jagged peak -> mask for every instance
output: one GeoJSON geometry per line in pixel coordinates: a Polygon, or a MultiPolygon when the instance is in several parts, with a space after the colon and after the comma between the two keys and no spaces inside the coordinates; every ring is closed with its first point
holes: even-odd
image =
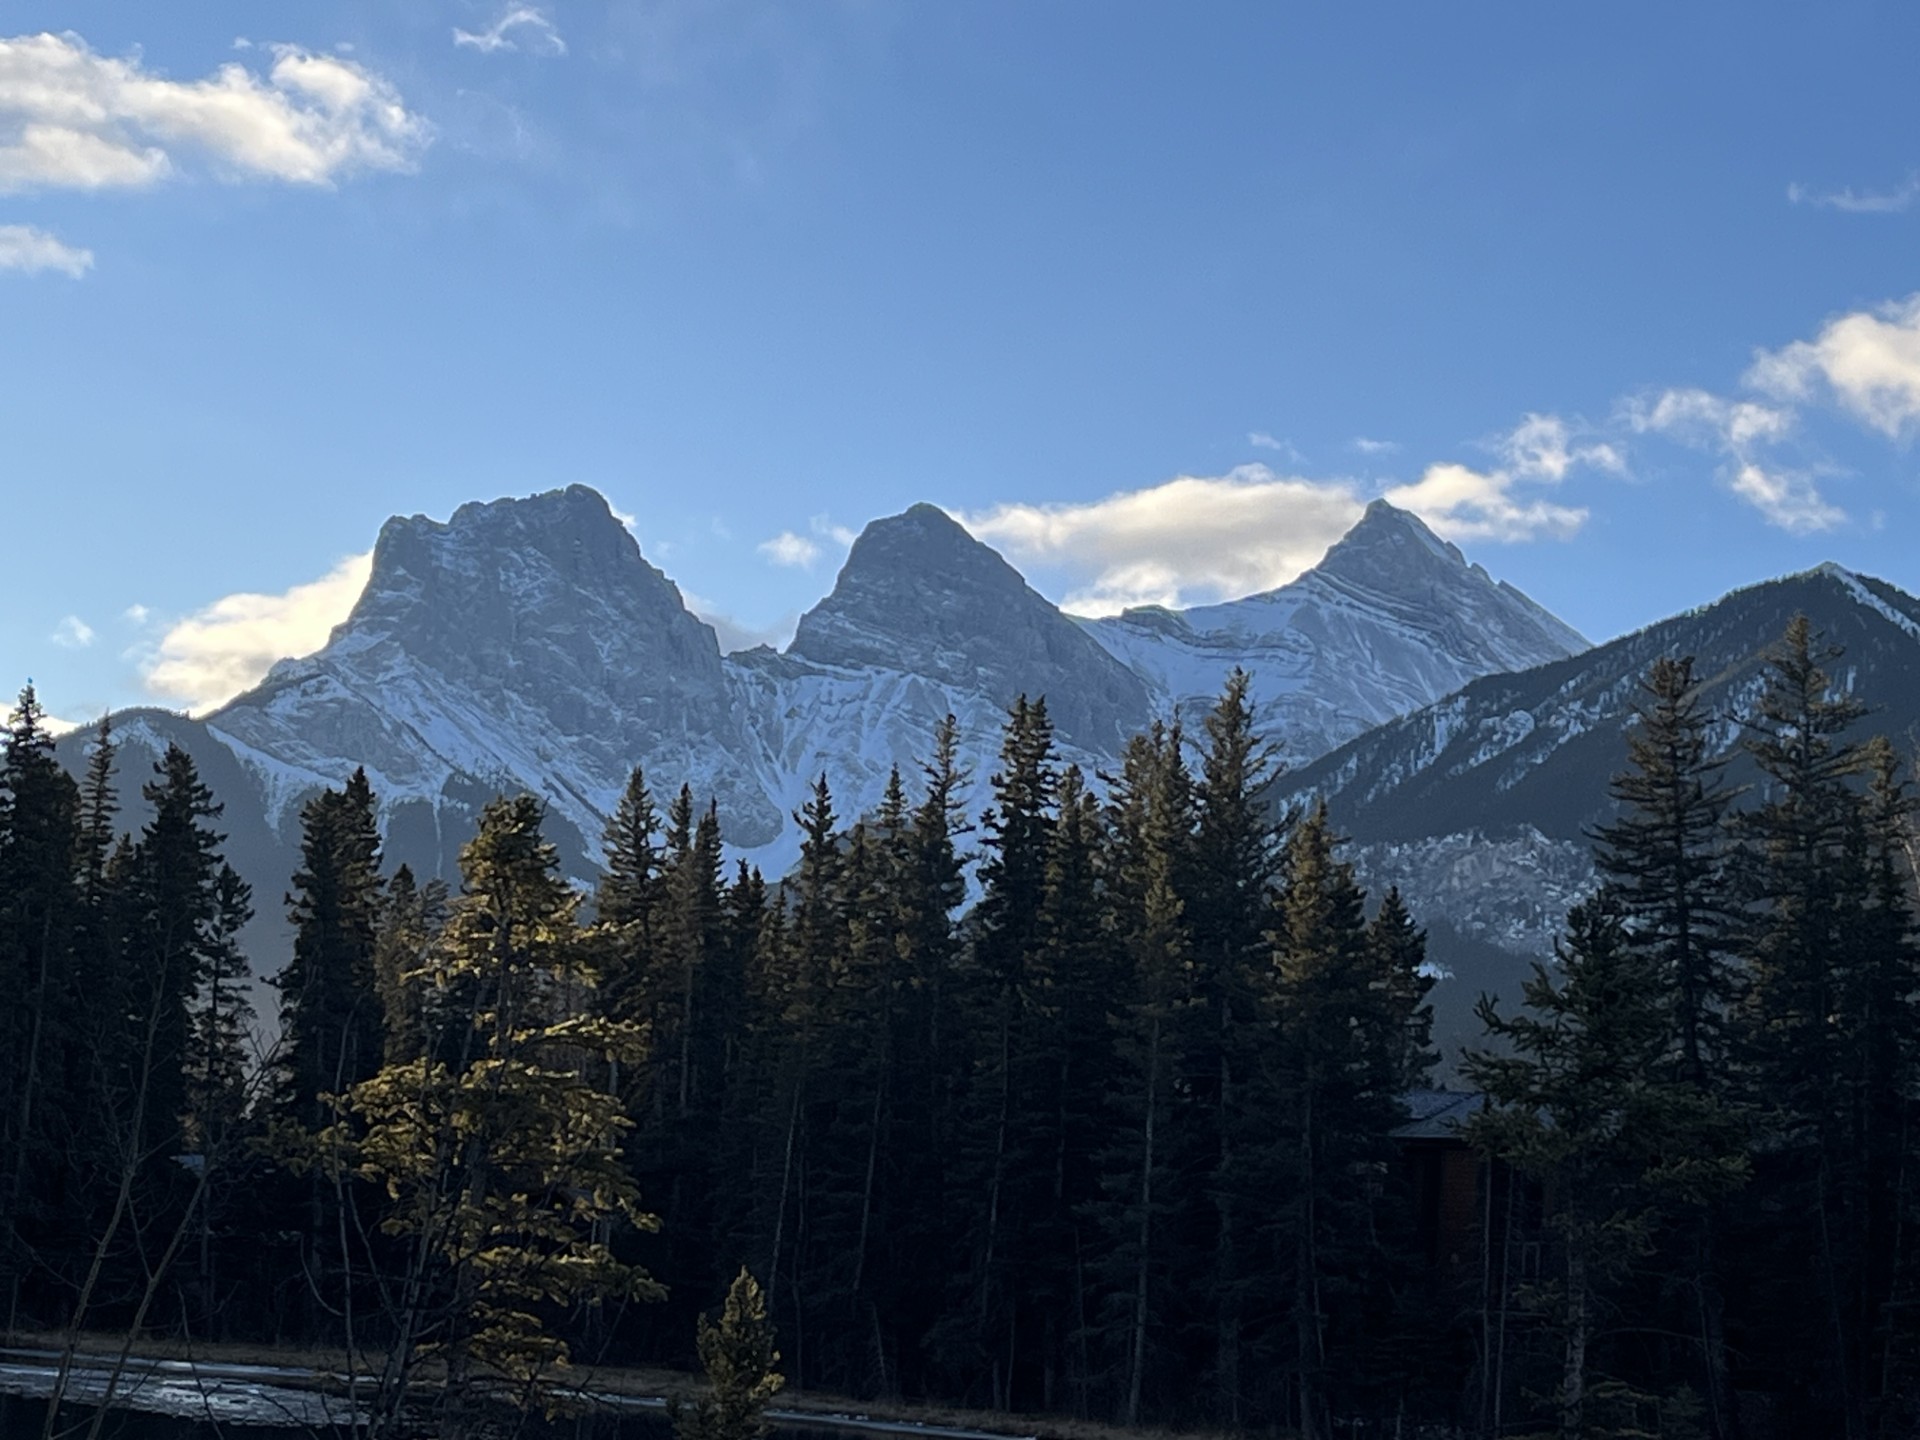
{"type": "Polygon", "coordinates": [[[1410,551],[1414,547],[1445,563],[1465,569],[1473,568],[1458,548],[1435,534],[1415,513],[1395,506],[1383,498],[1372,501],[1355,524],[1330,549],[1316,569],[1329,569],[1337,573],[1345,566],[1363,558],[1368,563],[1385,551],[1410,551]]]}

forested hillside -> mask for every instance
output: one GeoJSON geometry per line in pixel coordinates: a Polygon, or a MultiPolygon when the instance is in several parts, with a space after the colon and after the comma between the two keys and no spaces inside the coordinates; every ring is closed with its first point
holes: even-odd
{"type": "Polygon", "coordinates": [[[1464,1129],[1422,1131],[1432,1056],[1423,931],[1398,894],[1364,894],[1324,808],[1273,813],[1244,677],[1236,675],[1197,733],[1154,727],[1099,789],[1058,757],[1044,700],[1014,702],[983,815],[968,815],[951,722],[868,814],[840,815],[826,775],[799,814],[800,863],[783,877],[723,867],[720,815],[669,776],[633,775],[605,837],[603,878],[589,896],[566,882],[536,799],[504,796],[484,809],[456,890],[382,864],[375,792],[362,773],[306,802],[286,895],[252,895],[223,857],[219,801],[176,747],[155,767],[137,834],[115,823],[112,730],[100,728],[83,782],[62,771],[31,688],[12,717],[0,777],[0,1293],[9,1330],[108,1328],[349,1346],[374,1377],[376,1425],[398,1427],[404,1395],[427,1393],[450,1434],[497,1406],[534,1403],[566,1363],[691,1362],[695,1327],[743,1265],[763,1281],[790,1383],[812,1389],[1166,1425],[1332,1435],[1912,1434],[1920,1363],[1913,1124],[1920,1079],[1920,977],[1909,787],[1900,761],[1833,681],[1835,659],[1802,623],[1773,650],[1749,748],[1764,784],[1732,791],[1687,661],[1656,662],[1620,752],[1621,819],[1596,837],[1599,884],[1514,1011],[1486,1003],[1464,1129]],[[252,961],[275,980],[279,1040],[255,1054],[238,935],[254,907],[286,905],[292,951],[252,961]],[[1450,1232],[1415,1138],[1469,1156],[1468,1225],[1450,1232]]]}

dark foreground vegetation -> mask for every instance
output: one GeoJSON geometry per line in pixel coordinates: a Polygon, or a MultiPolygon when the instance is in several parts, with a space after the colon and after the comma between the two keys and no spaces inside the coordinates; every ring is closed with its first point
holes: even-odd
{"type": "Polygon", "coordinates": [[[273,1052],[256,1057],[239,931],[257,902],[220,858],[219,806],[177,748],[158,764],[138,834],[117,827],[105,725],[80,784],[59,769],[30,689],[12,718],[0,780],[0,1304],[6,1325],[339,1346],[360,1357],[375,1430],[419,1423],[398,1398],[430,1388],[437,1433],[476,1432],[505,1410],[543,1404],[564,1362],[692,1364],[697,1324],[745,1265],[761,1278],[788,1380],[803,1388],[1186,1427],[1340,1436],[1896,1436],[1920,1433],[1920,1174],[1915,1173],[1920,1020],[1911,800],[1891,745],[1855,738],[1862,710],[1829,679],[1833,657],[1798,623],[1777,650],[1745,742],[1764,783],[1733,793],[1684,660],[1655,666],[1616,786],[1621,818],[1594,838],[1603,880],[1514,1014],[1483,1004],[1488,1040],[1463,1071],[1487,1101],[1453,1142],[1477,1156],[1466,1243],[1447,1244],[1401,1128],[1431,1066],[1422,931],[1395,893],[1368,904],[1323,812],[1274,816],[1239,678],[1195,737],[1161,729],[1137,739],[1101,793],[1056,760],[1044,704],[1019,702],[1009,719],[988,815],[963,817],[950,727],[921,775],[849,825],[822,780],[802,811],[803,859],[778,885],[723,865],[717,817],[682,790],[661,809],[636,772],[607,835],[605,875],[587,907],[560,875],[534,799],[500,799],[484,813],[457,891],[382,870],[374,794],[364,775],[307,803],[273,1052]]]}

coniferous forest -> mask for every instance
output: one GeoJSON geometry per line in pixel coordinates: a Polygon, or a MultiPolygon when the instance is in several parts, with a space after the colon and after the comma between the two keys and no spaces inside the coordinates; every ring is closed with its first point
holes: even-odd
{"type": "Polygon", "coordinates": [[[485,810],[454,887],[383,865],[376,795],[362,773],[304,805],[300,867],[283,895],[252,895],[222,858],[220,804],[177,747],[145,779],[152,818],[131,831],[115,812],[115,738],[103,723],[80,779],[63,771],[30,687],[9,721],[0,787],[0,1304],[13,1334],[88,1331],[350,1351],[366,1380],[375,1434],[425,1423],[400,1397],[431,1396],[433,1433],[471,1433],[501,1407],[539,1406],[564,1365],[695,1364],[696,1337],[743,1267],[759,1279],[791,1388],[1140,1425],[1331,1436],[1892,1437],[1920,1433],[1920,961],[1910,780],[1817,635],[1798,621],[1771,654],[1763,697],[1730,753],[1684,658],[1655,665],[1620,749],[1616,817],[1592,834],[1601,879],[1515,1007],[1482,1001],[1483,1040],[1457,1063],[1463,1125],[1435,1133],[1424,933],[1397,893],[1365,894],[1325,810],[1275,814],[1265,792],[1275,764],[1236,675],[1196,734],[1156,727],[1104,778],[1060,764],[1043,700],[1011,709],[985,815],[965,815],[952,725],[871,814],[841,815],[825,775],[802,810],[803,858],[785,877],[724,864],[718,816],[668,776],[634,774],[605,837],[604,874],[590,895],[565,880],[535,799],[503,796],[485,810]],[[256,908],[286,905],[291,953],[246,956],[237,938],[256,908]]]}

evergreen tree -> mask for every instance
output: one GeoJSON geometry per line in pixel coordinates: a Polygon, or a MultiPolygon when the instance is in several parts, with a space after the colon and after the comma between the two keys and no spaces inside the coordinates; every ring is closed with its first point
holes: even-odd
{"type": "Polygon", "coordinates": [[[1020,1162],[1046,1148],[1032,1131],[1043,1120],[1022,1104],[1023,1081],[1046,1062],[1044,1029],[1036,1020],[1043,945],[1042,916],[1060,780],[1051,724],[1043,699],[1030,702],[1023,694],[1012,708],[1003,736],[1000,768],[992,777],[994,804],[986,815],[981,898],[974,912],[965,1009],[975,1051],[963,1138],[971,1268],[964,1304],[973,1321],[974,1362],[986,1369],[993,1405],[1013,1409],[1023,1370],[1024,1349],[1018,1295],[1023,1228],[1036,1221],[1036,1176],[1020,1162]]]}
{"type": "Polygon", "coordinates": [[[76,989],[75,929],[80,905],[73,872],[79,843],[79,792],[56,761],[43,710],[30,683],[9,719],[0,766],[0,992],[8,1001],[0,1010],[0,1184],[0,1311],[10,1327],[18,1313],[20,1286],[34,1249],[46,1242],[45,1226],[58,1195],[47,1184],[56,1177],[35,1173],[29,1156],[51,1152],[53,1138],[69,1133],[82,1119],[84,1098],[70,1088],[70,1057],[84,1042],[85,995],[76,989]]]}
{"type": "Polygon", "coordinates": [[[214,881],[215,908],[190,1017],[186,1069],[184,1135],[205,1184],[194,1216],[197,1232],[195,1287],[199,1302],[198,1334],[219,1334],[231,1309],[222,1291],[220,1262],[225,1230],[249,1208],[243,1203],[256,1165],[248,1149],[251,1064],[248,1051],[253,1011],[245,990],[252,973],[238,936],[253,915],[250,887],[223,862],[214,881]]]}
{"type": "Polygon", "coordinates": [[[606,1237],[615,1221],[651,1227],[619,1151],[627,1123],[617,1102],[582,1076],[579,1055],[631,1055],[639,1039],[632,1026],[562,1011],[555,996],[591,986],[594,978],[575,917],[576,897],[558,872],[558,854],[541,833],[538,802],[522,797],[490,803],[462,857],[462,892],[430,956],[427,983],[465,997],[468,1007],[451,1042],[415,1059],[390,1064],[346,1092],[333,1134],[318,1137],[316,1155],[386,1189],[393,1202],[383,1228],[407,1241],[404,1269],[390,1279],[394,1338],[374,1417],[379,1434],[400,1428],[399,1403],[424,1354],[438,1355],[446,1371],[440,1433],[471,1433],[490,1404],[533,1404],[570,1353],[552,1325],[569,1307],[613,1299],[658,1297],[659,1289],[644,1272],[616,1260],[606,1237]]]}
{"type": "Polygon", "coordinates": [[[1281,1241],[1274,1268],[1285,1280],[1292,1334],[1284,1349],[1294,1426],[1305,1440],[1329,1436],[1338,1395],[1363,1395],[1374,1378],[1362,1371],[1367,1325],[1381,1322],[1367,1300],[1388,1267],[1376,1214],[1384,1199],[1369,1176],[1385,1169],[1393,1154],[1389,1132],[1404,1119],[1403,1089],[1432,1062],[1425,1043],[1424,994],[1430,982],[1408,967],[1415,954],[1404,943],[1388,949],[1376,943],[1364,915],[1364,895],[1349,864],[1338,859],[1324,804],[1292,829],[1283,858],[1285,876],[1272,929],[1272,967],[1263,1001],[1272,1038],[1248,1098],[1254,1111],[1274,1117],[1259,1140],[1249,1144],[1248,1173],[1275,1200],[1266,1221],[1281,1241]]]}
{"type": "Polygon", "coordinates": [[[281,1028],[279,1102],[288,1117],[309,1128],[319,1125],[327,1110],[321,1096],[338,1093],[377,1070],[383,1055],[383,1019],[375,963],[383,900],[375,799],[363,768],[357,770],[341,789],[327,789],[301,807],[301,868],[294,876],[287,906],[294,931],[293,957],[273,981],[280,994],[281,1028]]]}
{"type": "Polygon", "coordinates": [[[1260,1204],[1242,1177],[1235,1136],[1249,1110],[1241,1090],[1255,1061],[1247,1047],[1258,1032],[1252,1007],[1259,976],[1267,967],[1267,941],[1281,830],[1261,792],[1273,766],[1273,755],[1254,734],[1248,675],[1236,667],[1204,722],[1205,749],[1195,797],[1196,822],[1189,890],[1195,988],[1200,1002],[1190,1016],[1201,1027],[1185,1045],[1199,1124],[1193,1135],[1206,1151],[1194,1161],[1213,1172],[1205,1191],[1214,1212],[1206,1221],[1211,1237],[1212,1376],[1216,1411],[1225,1424],[1239,1423],[1244,1392],[1241,1373],[1242,1310],[1251,1278],[1244,1263],[1246,1219],[1260,1204]]]}
{"type": "MultiPolygon", "coordinates": [[[[1692,1088],[1701,1104],[1724,1112],[1724,1122],[1712,1128],[1723,1162],[1736,1159],[1745,1142],[1735,1118],[1726,1028],[1739,985],[1734,949],[1738,904],[1731,884],[1728,822],[1734,794],[1723,778],[1724,760],[1711,755],[1710,720],[1700,701],[1691,658],[1660,657],[1644,679],[1627,736],[1628,767],[1610,787],[1621,814],[1596,832],[1595,860],[1623,924],[1623,942],[1642,952],[1667,1014],[1668,1042],[1662,1063],[1673,1080],[1692,1088]]],[[[1677,1216],[1677,1232],[1661,1241],[1673,1258],[1662,1268],[1669,1289],[1683,1291],[1690,1314],[1674,1329],[1699,1336],[1695,1377],[1706,1402],[1711,1434],[1728,1435],[1734,1422],[1719,1254],[1723,1218],[1715,1209],[1677,1216]]]]}
{"type": "Polygon", "coordinates": [[[1188,1178],[1177,1169],[1174,1127],[1184,1058],[1179,1041],[1191,1032],[1187,1014],[1194,1006],[1191,939],[1182,890],[1191,860],[1192,798],[1177,736],[1158,727],[1130,741],[1110,800],[1109,923],[1121,964],[1113,1025],[1117,1073],[1112,1092],[1110,1142],[1101,1156],[1103,1197],[1093,1212],[1104,1236],[1094,1268],[1102,1280],[1103,1296],[1097,1322],[1102,1350],[1115,1381],[1117,1417],[1126,1425],[1139,1424],[1151,1395],[1150,1378],[1170,1350],[1179,1238],[1169,1227],[1188,1178]]]}
{"type": "Polygon", "coordinates": [[[784,1385],[783,1377],[774,1369],[780,1359],[762,1290],[744,1266],[730,1287],[718,1323],[700,1319],[696,1339],[707,1389],[690,1408],[670,1401],[669,1412],[677,1440],[761,1440],[771,1428],[762,1417],[765,1407],[784,1385]]]}
{"type": "Polygon", "coordinates": [[[1764,778],[1763,803],[1743,817],[1745,900],[1752,914],[1744,946],[1751,986],[1741,1014],[1752,1103],[1767,1139],[1761,1157],[1760,1188],[1774,1200],[1748,1241],[1759,1248],[1748,1266],[1754,1291],[1769,1321],[1753,1343],[1767,1350],[1779,1372],[1796,1376],[1814,1411],[1838,1418],[1844,1436],[1864,1434],[1863,1340],[1846,1299],[1859,1282],[1850,1243],[1858,1139],[1846,1076],[1857,1037],[1843,1021],[1843,1003],[1866,895],[1861,863],[1858,785],[1866,757],[1851,732],[1866,710],[1857,699],[1837,691],[1826,669],[1839,655],[1798,615],[1768,658],[1767,682],[1748,749],[1764,778]]]}
{"type": "Polygon", "coordinates": [[[225,945],[219,930],[220,833],[211,827],[222,812],[185,750],[172,744],[155,766],[157,778],[142,788],[153,814],[127,855],[114,885],[120,910],[117,928],[124,950],[127,1006],[113,1056],[116,1110],[129,1119],[135,1152],[145,1161],[167,1163],[181,1150],[191,1003],[211,960],[225,945]]]}
{"type": "Polygon", "coordinates": [[[1571,913],[1555,976],[1539,964],[1525,987],[1525,1012],[1506,1017],[1483,995],[1478,1011],[1489,1035],[1504,1051],[1469,1051],[1464,1072],[1487,1096],[1487,1107],[1469,1123],[1468,1136],[1482,1151],[1543,1185],[1551,1201],[1547,1224],[1555,1246],[1550,1270],[1520,1297],[1558,1344],[1557,1363],[1549,1362],[1544,1408],[1562,1440],[1645,1434],[1636,1418],[1662,1401],[1618,1380],[1596,1385],[1597,1376],[1618,1376],[1622,1367],[1603,1347],[1620,1330],[1614,1308],[1635,1263],[1647,1257],[1666,1214],[1704,1204],[1743,1182],[1746,1158],[1727,1154],[1716,1134],[1724,1119],[1697,1087],[1676,1078],[1667,1060],[1671,1034],[1664,994],[1648,951],[1629,943],[1619,915],[1605,895],[1571,913]]]}

